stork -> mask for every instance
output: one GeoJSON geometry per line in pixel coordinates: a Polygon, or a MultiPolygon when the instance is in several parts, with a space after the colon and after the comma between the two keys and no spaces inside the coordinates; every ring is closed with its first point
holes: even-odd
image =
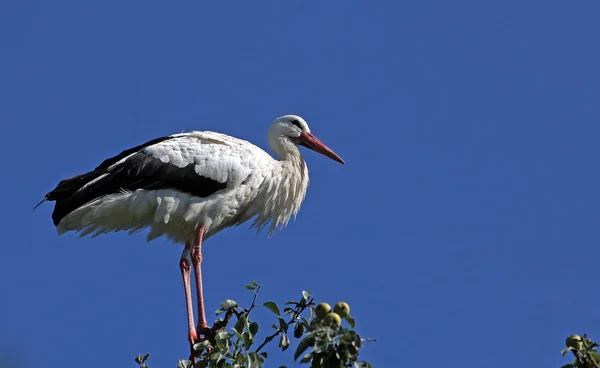
{"type": "Polygon", "coordinates": [[[211,131],[194,131],[157,138],[127,150],[105,160],[92,171],[60,181],[56,188],[48,193],[42,201],[56,201],[51,217],[59,235],[73,230],[83,236],[126,230],[131,234],[149,227],[147,242],[162,236],[185,245],[179,263],[183,279],[188,323],[188,340],[192,346],[205,338],[208,330],[204,306],[201,267],[202,257],[201,244],[211,236],[228,227],[239,225],[253,218],[252,227],[260,231],[268,227],[269,234],[286,225],[292,216],[296,216],[304,199],[309,181],[307,166],[297,146],[302,145],[338,162],[344,164],[341,158],[312,134],[305,120],[295,114],[276,118],[268,130],[268,144],[279,160],[247,141],[211,131]],[[198,325],[195,327],[191,287],[191,268],[195,273],[198,325]]]}

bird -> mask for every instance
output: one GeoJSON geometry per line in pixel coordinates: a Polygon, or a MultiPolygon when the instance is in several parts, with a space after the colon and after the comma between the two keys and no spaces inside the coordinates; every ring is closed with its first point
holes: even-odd
{"type": "Polygon", "coordinates": [[[60,181],[54,189],[46,194],[38,206],[45,201],[55,201],[52,219],[59,235],[73,231],[81,237],[88,235],[92,237],[111,232],[126,231],[132,234],[148,228],[147,242],[163,236],[175,243],[184,245],[179,264],[183,280],[188,324],[188,340],[191,346],[205,339],[209,329],[205,313],[201,267],[203,242],[223,229],[239,225],[253,219],[250,227],[260,231],[268,228],[269,236],[277,230],[286,226],[291,218],[295,218],[305,197],[309,181],[307,166],[298,146],[306,147],[342,164],[344,160],[315,136],[304,119],[297,115],[285,115],[274,120],[268,129],[267,135],[268,143],[276,158],[248,141],[212,131],[192,131],[160,137],[125,150],[113,157],[106,159],[94,170],[60,181]],[[195,324],[191,288],[191,269],[194,269],[198,324],[195,324]]]}

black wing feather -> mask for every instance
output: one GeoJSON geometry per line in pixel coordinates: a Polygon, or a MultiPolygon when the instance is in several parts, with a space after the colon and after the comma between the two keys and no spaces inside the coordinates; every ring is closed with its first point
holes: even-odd
{"type": "Polygon", "coordinates": [[[70,178],[61,181],[54,190],[46,194],[46,199],[56,203],[52,216],[55,227],[60,223],[61,219],[72,211],[85,204],[104,195],[115,194],[124,190],[131,191],[142,189],[147,190],[153,190],[171,188],[199,197],[206,197],[225,188],[227,184],[196,174],[194,163],[182,168],[170,163],[165,163],[152,156],[140,151],[144,148],[163,141],[172,137],[162,137],[122,152],[118,155],[104,161],[93,171],[70,178]],[[109,172],[108,168],[129,155],[129,158],[109,172]],[[95,180],[92,184],[85,185],[95,180]]]}
{"type": "Polygon", "coordinates": [[[130,155],[141,150],[146,147],[168,140],[174,138],[170,136],[166,136],[164,137],[160,137],[152,140],[145,143],[123,151],[118,155],[105,160],[96,168],[96,170],[101,169],[106,169],[117,162],[130,155]]]}

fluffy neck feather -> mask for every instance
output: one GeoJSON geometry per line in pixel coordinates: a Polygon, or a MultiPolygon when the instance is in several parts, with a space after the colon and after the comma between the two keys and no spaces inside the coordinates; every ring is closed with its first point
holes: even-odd
{"type": "Polygon", "coordinates": [[[308,170],[305,162],[297,146],[292,143],[288,138],[281,138],[279,142],[280,146],[273,150],[279,155],[280,160],[275,162],[272,173],[268,179],[264,182],[257,197],[262,200],[263,206],[251,227],[256,227],[259,231],[263,229],[270,223],[269,232],[269,237],[279,227],[285,227],[291,218],[297,214],[305,197],[309,181],[308,170]]]}

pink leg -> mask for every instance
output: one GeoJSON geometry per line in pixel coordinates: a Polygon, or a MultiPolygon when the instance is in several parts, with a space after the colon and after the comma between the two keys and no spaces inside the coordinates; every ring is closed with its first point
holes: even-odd
{"type": "Polygon", "coordinates": [[[191,271],[190,259],[190,255],[192,247],[188,242],[185,246],[180,261],[180,266],[182,274],[183,279],[186,302],[188,322],[188,339],[191,345],[195,344],[198,339],[194,321],[193,309],[193,305],[191,293],[190,277],[191,271]]]}
{"type": "Polygon", "coordinates": [[[205,231],[204,225],[200,225],[196,230],[195,238],[191,250],[191,257],[195,273],[197,297],[198,311],[198,331],[200,334],[208,329],[208,325],[206,321],[203,297],[202,276],[201,270],[202,256],[202,251],[201,249],[203,236],[205,231]]]}

